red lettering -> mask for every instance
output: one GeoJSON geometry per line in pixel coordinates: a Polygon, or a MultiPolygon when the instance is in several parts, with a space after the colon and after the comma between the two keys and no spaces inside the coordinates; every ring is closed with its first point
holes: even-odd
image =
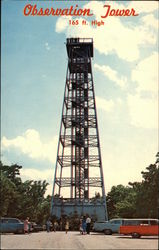
{"type": "Polygon", "coordinates": [[[119,12],[119,16],[123,16],[125,12],[124,10],[120,10],[119,12]]]}
{"type": "Polygon", "coordinates": [[[105,7],[107,8],[106,11],[105,15],[101,16],[101,18],[105,18],[109,16],[132,16],[130,15],[134,16],[138,16],[138,14],[136,14],[134,9],[132,7],[131,11],[130,9],[120,9],[122,10],[118,9],[111,9],[111,6],[109,5],[105,5],[102,7],[106,8],[105,7]]]}
{"type": "Polygon", "coordinates": [[[44,15],[48,15],[46,16],[50,15],[50,10],[47,8],[46,7],[44,14],[44,15]]]}
{"type": "Polygon", "coordinates": [[[80,8],[77,12],[77,16],[81,16],[83,12],[82,8],[81,10],[80,8]]]}
{"type": "Polygon", "coordinates": [[[132,15],[134,16],[138,16],[140,14],[136,14],[134,9],[132,7],[132,15]]]}
{"type": "Polygon", "coordinates": [[[111,10],[109,15],[112,16],[116,15],[115,10],[116,9],[113,9],[111,10]]]}
{"type": "Polygon", "coordinates": [[[84,9],[83,12],[83,16],[86,16],[84,15],[88,16],[92,16],[93,14],[94,13],[90,13],[90,9],[84,9]]]}
{"type": "Polygon", "coordinates": [[[67,9],[63,9],[61,15],[62,16],[67,16],[68,14],[68,10],[67,9]]]}
{"type": "Polygon", "coordinates": [[[60,8],[61,9],[56,9],[55,15],[57,16],[61,15],[62,9],[60,8]]]}
{"type": "MultiPolygon", "coordinates": [[[[24,7],[23,12],[23,14],[26,16],[30,16],[28,15],[35,16],[50,16],[48,15],[57,16],[91,16],[94,14],[92,13],[91,13],[90,9],[79,9],[77,4],[74,8],[74,6],[70,6],[70,8],[63,9],[59,8],[55,9],[51,8],[47,8],[45,9],[41,8],[37,9],[37,5],[36,4],[34,5],[28,4],[24,7]]],[[[102,7],[107,9],[106,10],[105,15],[102,15],[101,18],[106,18],[109,16],[137,16],[140,14],[137,14],[133,8],[131,9],[111,9],[111,5],[105,5],[102,7]]]]}
{"type": "Polygon", "coordinates": [[[38,5],[34,5],[31,15],[33,16],[37,15],[37,11],[36,6],[38,5]]]}
{"type": "Polygon", "coordinates": [[[125,15],[123,16],[130,16],[131,14],[129,9],[126,9],[125,11],[125,15]]]}
{"type": "Polygon", "coordinates": [[[44,14],[43,13],[43,9],[41,7],[37,14],[39,16],[43,16],[44,14]]]}
{"type": "Polygon", "coordinates": [[[107,10],[105,16],[101,16],[101,18],[106,18],[107,17],[110,10],[111,5],[110,7],[110,5],[105,5],[103,6],[104,8],[107,7],[107,10]]]}
{"type": "Polygon", "coordinates": [[[27,4],[29,5],[26,5],[23,12],[25,16],[31,15],[30,14],[30,13],[32,9],[33,6],[31,4],[27,4]]]}
{"type": "Polygon", "coordinates": [[[52,8],[51,7],[50,14],[54,16],[55,14],[55,10],[52,8]]]}

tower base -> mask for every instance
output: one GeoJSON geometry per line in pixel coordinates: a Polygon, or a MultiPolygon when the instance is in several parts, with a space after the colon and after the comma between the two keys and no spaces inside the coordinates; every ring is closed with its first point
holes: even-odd
{"type": "Polygon", "coordinates": [[[59,219],[65,216],[69,217],[70,216],[75,215],[79,217],[83,216],[84,215],[88,215],[95,221],[105,221],[108,219],[107,216],[106,204],[104,200],[104,199],[101,198],[96,200],[90,199],[86,201],[80,201],[73,199],[68,199],[54,198],[53,202],[52,200],[51,216],[55,216],[59,219]]]}

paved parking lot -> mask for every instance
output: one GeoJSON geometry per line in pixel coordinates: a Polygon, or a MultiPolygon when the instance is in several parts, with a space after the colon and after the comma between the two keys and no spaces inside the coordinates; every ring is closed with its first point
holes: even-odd
{"type": "Polygon", "coordinates": [[[64,249],[95,249],[127,249],[129,250],[134,249],[138,250],[143,249],[141,250],[147,249],[149,250],[154,249],[158,249],[158,237],[143,237],[139,239],[132,239],[131,237],[116,235],[108,236],[103,234],[93,233],[89,235],[82,235],[78,232],[68,232],[68,235],[64,232],[49,232],[51,233],[43,232],[37,232],[39,233],[34,233],[27,235],[21,235],[7,234],[1,235],[1,249],[51,249],[59,249],[57,250],[64,249]]]}

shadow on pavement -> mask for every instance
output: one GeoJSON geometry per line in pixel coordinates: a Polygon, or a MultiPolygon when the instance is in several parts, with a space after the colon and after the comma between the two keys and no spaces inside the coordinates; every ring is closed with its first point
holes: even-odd
{"type": "Polygon", "coordinates": [[[125,239],[138,240],[146,240],[144,239],[149,240],[155,240],[159,239],[159,237],[155,236],[157,237],[150,237],[142,236],[139,238],[133,238],[130,236],[118,236],[117,238],[121,239],[125,239]]]}

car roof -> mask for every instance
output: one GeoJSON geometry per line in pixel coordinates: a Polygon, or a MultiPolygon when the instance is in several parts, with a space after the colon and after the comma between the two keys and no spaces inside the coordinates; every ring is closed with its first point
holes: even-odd
{"type": "Polygon", "coordinates": [[[112,220],[123,220],[125,218],[111,218],[113,219],[109,219],[112,220]]]}
{"type": "Polygon", "coordinates": [[[123,220],[133,220],[131,221],[136,220],[154,220],[155,221],[159,219],[149,218],[128,218],[123,220]]]}

